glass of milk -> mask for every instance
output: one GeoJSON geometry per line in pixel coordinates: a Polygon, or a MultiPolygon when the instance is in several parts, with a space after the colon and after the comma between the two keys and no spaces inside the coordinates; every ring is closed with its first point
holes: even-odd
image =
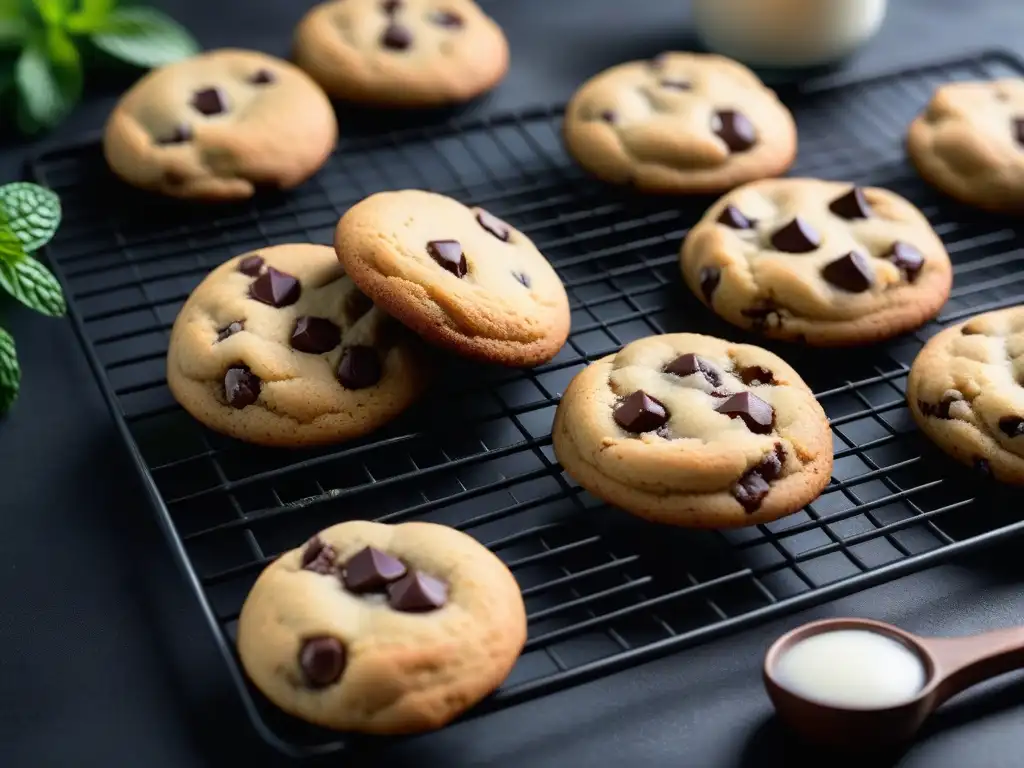
{"type": "Polygon", "coordinates": [[[698,35],[709,49],[757,68],[811,68],[833,64],[851,54],[876,34],[886,16],[887,0],[692,0],[693,17],[698,35]]]}

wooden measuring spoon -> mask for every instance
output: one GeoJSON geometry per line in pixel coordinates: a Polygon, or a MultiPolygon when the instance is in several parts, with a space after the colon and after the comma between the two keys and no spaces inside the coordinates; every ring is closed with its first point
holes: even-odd
{"type": "Polygon", "coordinates": [[[891,746],[909,741],[929,715],[946,700],[965,689],[988,679],[1024,666],[1024,627],[997,630],[977,635],[952,638],[922,638],[888,624],[865,619],[841,618],[813,622],[794,629],[777,640],[766,653],[763,670],[765,686],[780,718],[809,741],[824,745],[863,749],[891,746]],[[797,643],[812,636],[838,630],[867,630],[894,639],[916,654],[924,667],[924,685],[913,697],[898,705],[882,708],[841,707],[814,701],[783,687],[773,674],[782,655],[797,643]]]}

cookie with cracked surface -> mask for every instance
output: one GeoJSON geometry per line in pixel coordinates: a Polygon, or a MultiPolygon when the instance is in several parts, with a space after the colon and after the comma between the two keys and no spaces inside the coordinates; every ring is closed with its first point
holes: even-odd
{"type": "Polygon", "coordinates": [[[354,520],[326,529],[304,545],[284,554],[262,572],[243,605],[238,624],[238,651],[249,677],[270,700],[289,713],[313,723],[338,730],[380,734],[414,733],[441,727],[480,701],[507,678],[526,640],[526,614],[517,580],[496,556],[470,536],[441,525],[417,522],[393,525],[354,520]]]}
{"type": "Polygon", "coordinates": [[[912,363],[907,385],[907,401],[913,417],[923,432],[944,451],[963,463],[1004,483],[1024,485],[1024,305],[977,316],[942,331],[930,339],[912,363]]]}
{"type": "Polygon", "coordinates": [[[294,244],[264,248],[232,259],[212,271],[188,298],[173,326],[167,358],[168,385],[175,398],[193,417],[217,431],[251,443],[287,447],[334,443],[364,435],[384,425],[416,400],[431,377],[420,341],[377,308],[353,285],[329,246],[294,244]]]}
{"type": "Polygon", "coordinates": [[[429,341],[466,357],[512,366],[532,366],[548,361],[561,349],[569,332],[570,314],[566,292],[554,269],[525,235],[483,209],[468,207],[450,198],[425,191],[409,190],[374,194],[347,210],[337,226],[335,244],[338,255],[352,279],[376,304],[429,341]]]}
{"type": "Polygon", "coordinates": [[[587,367],[572,380],[557,409],[552,433],[555,452],[565,471],[592,494],[631,513],[656,522],[695,528],[733,528],[768,522],[797,511],[817,497],[829,482],[833,457],[830,424],[813,394],[795,371],[780,358],[760,348],[694,334],[671,334],[640,339],[587,367]]]}
{"type": "Polygon", "coordinates": [[[566,110],[564,137],[570,153],[586,169],[603,180],[618,184],[631,184],[641,191],[676,194],[721,192],[752,180],[780,175],[791,166],[796,156],[797,132],[791,113],[747,67],[715,54],[667,53],[649,61],[638,61],[615,66],[585,83],[573,96],[566,110]]]}
{"type": "Polygon", "coordinates": [[[104,156],[113,172],[131,185],[175,197],[214,200],[244,199],[253,196],[258,186],[289,189],[303,182],[322,166],[336,144],[337,126],[332,106],[324,93],[304,72],[288,62],[254,51],[226,49],[204,53],[151,71],[124,94],[107,121],[103,141],[104,156]]]}
{"type": "Polygon", "coordinates": [[[909,129],[907,140],[909,156],[923,178],[937,188],[967,204],[997,212],[1024,212],[1024,78],[1010,78],[993,81],[949,83],[938,87],[924,112],[914,120],[909,129]]]}
{"type": "Polygon", "coordinates": [[[438,107],[467,101],[495,87],[508,70],[509,48],[502,30],[471,0],[335,0],[313,7],[300,22],[294,36],[294,60],[331,95],[349,101],[389,107],[438,107]]]}
{"type": "Polygon", "coordinates": [[[952,282],[952,266],[944,246],[923,215],[910,202],[887,190],[813,179],[780,179],[752,182],[720,198],[689,233],[680,252],[684,279],[696,296],[732,324],[778,339],[801,341],[814,346],[850,346],[879,342],[915,328],[936,316],[948,298],[952,282]]]}

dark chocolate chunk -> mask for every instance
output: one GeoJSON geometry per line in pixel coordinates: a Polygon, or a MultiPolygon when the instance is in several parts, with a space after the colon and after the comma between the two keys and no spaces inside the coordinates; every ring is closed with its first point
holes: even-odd
{"type": "Polygon", "coordinates": [[[909,282],[914,282],[924,264],[924,257],[919,250],[912,245],[901,242],[895,242],[884,257],[905,273],[909,282]]]}
{"type": "Polygon", "coordinates": [[[462,27],[464,22],[461,16],[454,12],[446,10],[441,10],[430,14],[429,19],[431,22],[441,27],[453,29],[462,27]]]}
{"type": "Polygon", "coordinates": [[[261,69],[249,76],[248,81],[250,84],[257,85],[265,85],[273,83],[276,79],[273,73],[266,69],[261,69]]]}
{"type": "Polygon", "coordinates": [[[505,222],[484,210],[480,209],[477,213],[476,218],[477,222],[488,232],[495,237],[504,242],[508,242],[510,235],[510,228],[505,222]]]}
{"type": "Polygon", "coordinates": [[[974,461],[974,469],[980,474],[985,477],[990,478],[992,477],[992,471],[990,462],[984,458],[980,457],[974,461]]]}
{"type": "Polygon", "coordinates": [[[940,402],[935,404],[929,403],[923,400],[918,400],[918,407],[922,414],[926,416],[942,419],[950,419],[950,408],[952,403],[963,399],[963,395],[955,390],[951,390],[946,392],[940,402]]]}
{"type": "Polygon", "coordinates": [[[529,277],[525,272],[512,272],[513,277],[525,287],[530,288],[531,286],[531,281],[529,277]]]}
{"type": "Polygon", "coordinates": [[[307,544],[301,559],[302,569],[324,575],[328,575],[334,572],[337,553],[333,547],[324,543],[318,536],[314,536],[307,544]]]}
{"type": "Polygon", "coordinates": [[[245,324],[241,321],[234,321],[218,331],[217,342],[219,342],[243,330],[245,324]]]}
{"type": "Polygon", "coordinates": [[[747,217],[733,205],[728,205],[722,212],[717,221],[722,224],[731,228],[741,230],[754,228],[755,222],[747,217]]]}
{"type": "Polygon", "coordinates": [[[757,135],[753,125],[747,117],[741,113],[733,110],[724,110],[715,113],[712,117],[711,124],[711,129],[727,146],[734,153],[742,152],[751,148],[757,142],[757,135]]]}
{"type": "Polygon", "coordinates": [[[238,265],[239,271],[247,275],[255,277],[259,275],[264,263],[264,259],[259,256],[250,256],[241,260],[238,265]]]}
{"type": "Polygon", "coordinates": [[[413,39],[411,31],[405,26],[395,23],[391,23],[385,30],[381,38],[381,44],[385,47],[394,50],[406,50],[412,45],[413,39]]]}
{"type": "Polygon", "coordinates": [[[189,125],[183,123],[175,127],[172,132],[165,136],[157,139],[158,145],[168,145],[184,143],[190,141],[193,137],[193,131],[189,125]]]}
{"type": "Polygon", "coordinates": [[[770,490],[770,482],[780,475],[785,459],[784,450],[781,444],[776,444],[774,452],[768,455],[756,466],[743,475],[733,489],[733,495],[744,508],[747,513],[751,514],[756,511],[770,490]]]}
{"type": "Polygon", "coordinates": [[[337,325],[324,318],[308,316],[302,316],[297,319],[291,338],[291,346],[298,351],[314,354],[320,354],[328,351],[339,345],[341,338],[341,332],[337,325]]]}
{"type": "Polygon", "coordinates": [[[382,375],[382,369],[380,360],[376,350],[368,346],[356,345],[348,348],[343,352],[337,371],[338,380],[345,388],[355,390],[369,387],[378,383],[382,375]]]}
{"type": "Polygon", "coordinates": [[[872,212],[871,208],[860,188],[854,187],[849,192],[834,200],[829,207],[834,214],[844,219],[850,220],[871,218],[872,212]]]}
{"type": "Polygon", "coordinates": [[[1002,432],[1010,438],[1014,438],[1024,436],[1024,418],[1016,416],[1008,416],[1000,419],[999,423],[999,427],[1002,432]]]}
{"type": "Polygon", "coordinates": [[[407,571],[406,566],[399,560],[386,553],[371,547],[367,547],[351,557],[345,565],[343,583],[348,590],[355,593],[381,591],[390,583],[404,576],[407,571]]]}
{"type": "Polygon", "coordinates": [[[677,358],[664,367],[665,372],[683,377],[699,373],[705,378],[712,387],[719,387],[721,383],[721,378],[717,370],[707,361],[695,354],[689,353],[677,358]]]}
{"type": "Polygon", "coordinates": [[[288,306],[297,302],[301,294],[301,286],[299,280],[292,275],[279,271],[272,267],[268,267],[267,271],[258,277],[250,286],[250,295],[253,299],[276,308],[288,306]]]}
{"type": "Polygon", "coordinates": [[[750,392],[743,392],[731,396],[716,408],[718,412],[734,418],[739,418],[743,420],[749,430],[758,434],[769,434],[772,430],[774,422],[774,411],[771,405],[750,392]]]}
{"type": "Polygon", "coordinates": [[[1017,143],[1024,146],[1024,118],[1016,118],[1013,122],[1013,131],[1014,137],[1017,143]]]}
{"type": "Polygon", "coordinates": [[[665,78],[659,81],[659,85],[664,88],[686,91],[692,90],[692,84],[688,81],[680,79],[665,78]]]}
{"type": "Polygon", "coordinates": [[[222,113],[227,111],[227,102],[224,94],[219,88],[211,87],[194,92],[191,102],[192,108],[204,115],[210,116],[222,113]]]}
{"type": "Polygon", "coordinates": [[[459,242],[455,240],[440,240],[427,242],[427,250],[430,256],[442,267],[457,277],[462,278],[467,273],[467,262],[459,242]]]}
{"type": "Polygon", "coordinates": [[[341,641],[333,637],[316,637],[305,640],[300,651],[299,663],[307,682],[310,687],[317,688],[325,687],[333,684],[340,678],[345,666],[346,654],[341,641]]]}
{"type": "Polygon", "coordinates": [[[403,4],[403,0],[382,0],[381,7],[385,14],[392,15],[402,8],[403,4]]]}
{"type": "Polygon", "coordinates": [[[712,305],[712,297],[720,282],[721,277],[721,273],[720,269],[713,267],[703,267],[699,273],[701,291],[707,303],[712,305]]]}
{"type": "Polygon", "coordinates": [[[790,253],[808,253],[817,249],[822,241],[818,232],[800,217],[796,217],[786,225],[774,233],[771,238],[771,244],[778,251],[790,253]]]}
{"type": "Polygon", "coordinates": [[[746,386],[760,385],[772,385],[776,383],[772,372],[760,366],[748,366],[739,370],[739,376],[746,386]]]}
{"type": "Polygon", "coordinates": [[[389,605],[395,610],[405,612],[420,612],[436,610],[444,606],[447,601],[448,586],[442,581],[420,571],[411,571],[404,577],[388,586],[389,605]]]}
{"type": "Polygon", "coordinates": [[[870,289],[874,281],[874,277],[868,259],[857,251],[852,251],[840,258],[827,264],[822,268],[821,273],[824,280],[841,289],[853,293],[860,293],[870,289]]]}
{"type": "Polygon", "coordinates": [[[657,430],[668,422],[669,416],[668,412],[664,405],[641,390],[638,390],[625,398],[617,405],[613,412],[613,418],[620,427],[629,432],[638,434],[657,430]]]}
{"type": "Polygon", "coordinates": [[[256,402],[259,396],[261,384],[260,379],[245,366],[236,366],[228,369],[225,375],[224,382],[225,397],[228,404],[237,409],[241,409],[256,402]]]}

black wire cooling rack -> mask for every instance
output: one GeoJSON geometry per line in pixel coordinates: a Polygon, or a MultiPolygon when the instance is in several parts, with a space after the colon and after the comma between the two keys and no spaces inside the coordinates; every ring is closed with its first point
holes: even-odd
{"type": "Polygon", "coordinates": [[[233,651],[236,619],[247,589],[268,561],[328,525],[348,519],[430,520],[455,526],[482,540],[508,563],[522,586],[529,612],[529,641],[509,681],[473,714],[523,701],[920,569],[1021,530],[1018,496],[991,487],[947,459],[917,435],[903,399],[908,366],[924,341],[948,322],[1024,300],[1024,240],[1015,222],[966,210],[927,188],[904,164],[902,136],[939,82],[1020,75],[1024,67],[1009,55],[993,54],[853,83],[838,83],[789,96],[800,127],[801,153],[795,173],[886,186],[918,203],[943,238],[955,262],[955,289],[938,322],[892,343],[842,353],[768,344],[801,371],[831,418],[835,444],[834,478],[821,497],[802,512],[772,524],[728,533],[660,529],[597,503],[558,468],[551,449],[550,427],[560,392],[584,365],[644,335],[687,330],[761,343],[718,321],[682,286],[676,261],[680,241],[710,201],[641,198],[588,180],[567,157],[560,142],[561,110],[547,109],[405,131],[349,135],[317,178],[295,191],[232,207],[190,207],[129,191],[108,175],[95,140],[50,152],[31,162],[32,176],[61,195],[66,220],[47,253],[68,295],[72,319],[169,541],[206,614],[245,705],[262,736],[286,754],[304,756],[336,752],[352,741],[282,716],[245,682],[233,651]],[[184,299],[212,267],[243,251],[289,240],[330,243],[337,218],[347,207],[371,192],[405,187],[429,188],[487,208],[528,233],[561,273],[572,304],[572,337],[554,361],[530,371],[496,370],[451,359],[431,396],[380,434],[328,450],[289,452],[250,447],[208,432],[174,404],[164,380],[168,331],[184,299]]]}

